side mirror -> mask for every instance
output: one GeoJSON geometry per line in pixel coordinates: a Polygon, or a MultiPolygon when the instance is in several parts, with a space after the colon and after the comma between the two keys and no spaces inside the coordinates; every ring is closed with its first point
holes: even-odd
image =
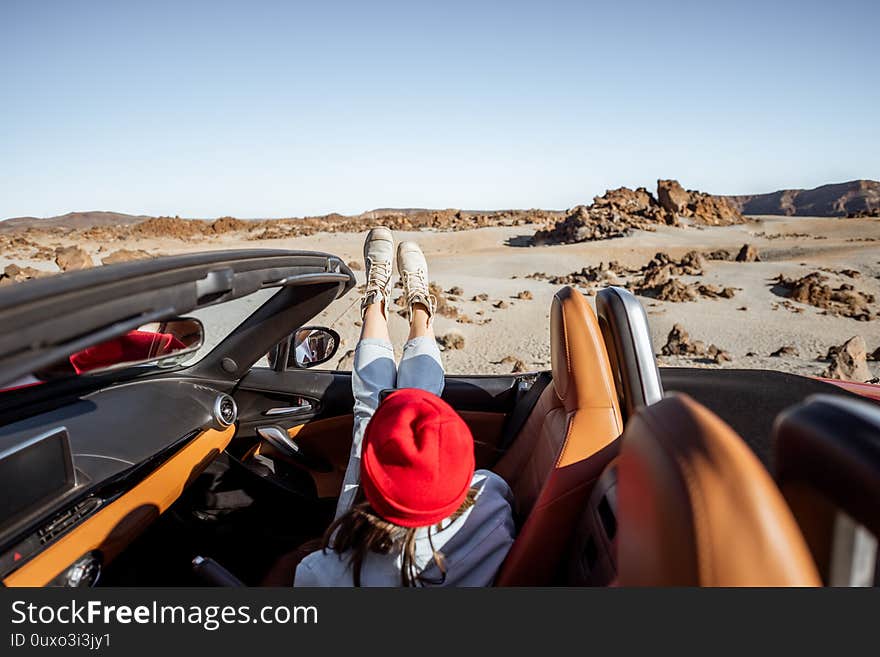
{"type": "Polygon", "coordinates": [[[69,361],[77,375],[136,365],[155,363],[161,367],[170,367],[179,364],[185,356],[197,351],[203,345],[205,333],[203,323],[196,318],[186,317],[179,317],[163,321],[149,323],[118,337],[92,346],[71,355],[69,361]]]}
{"type": "Polygon", "coordinates": [[[267,356],[271,368],[275,370],[310,368],[327,362],[335,355],[339,347],[340,341],[339,333],[326,327],[309,326],[300,328],[272,349],[267,356]]]}

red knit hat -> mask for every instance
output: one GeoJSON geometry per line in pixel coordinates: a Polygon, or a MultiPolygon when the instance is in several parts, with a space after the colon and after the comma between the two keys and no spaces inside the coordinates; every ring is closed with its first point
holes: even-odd
{"type": "Polygon", "coordinates": [[[460,416],[445,402],[435,395],[419,389],[402,389],[387,396],[368,423],[363,440],[361,467],[361,483],[367,499],[375,511],[387,521],[406,527],[431,526],[452,515],[465,500],[473,478],[475,465],[473,439],[469,429],[460,416]]]}

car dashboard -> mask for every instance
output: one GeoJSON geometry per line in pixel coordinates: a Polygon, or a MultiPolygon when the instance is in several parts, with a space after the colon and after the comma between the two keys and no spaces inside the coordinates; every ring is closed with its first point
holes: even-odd
{"type": "Polygon", "coordinates": [[[5,586],[79,585],[93,583],[103,565],[110,561],[178,497],[185,487],[225,448],[233,434],[237,412],[234,401],[220,388],[200,382],[176,377],[124,383],[84,396],[69,404],[0,427],[0,469],[11,492],[0,506],[0,576],[5,586]]]}

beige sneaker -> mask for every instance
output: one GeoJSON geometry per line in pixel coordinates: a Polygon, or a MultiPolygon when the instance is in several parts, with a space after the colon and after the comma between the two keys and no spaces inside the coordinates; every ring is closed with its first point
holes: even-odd
{"type": "Polygon", "coordinates": [[[364,315],[367,306],[371,304],[384,301],[384,313],[387,318],[387,307],[390,302],[391,286],[391,277],[393,269],[394,246],[393,237],[391,231],[384,227],[376,227],[369,231],[364,244],[364,256],[366,279],[366,288],[361,304],[361,314],[364,315]]]}
{"type": "Polygon", "coordinates": [[[397,268],[403,284],[406,307],[409,321],[411,321],[413,305],[417,303],[421,304],[426,308],[430,319],[434,314],[436,306],[436,298],[429,292],[427,264],[425,257],[419,246],[414,242],[400,242],[397,251],[397,268]]]}

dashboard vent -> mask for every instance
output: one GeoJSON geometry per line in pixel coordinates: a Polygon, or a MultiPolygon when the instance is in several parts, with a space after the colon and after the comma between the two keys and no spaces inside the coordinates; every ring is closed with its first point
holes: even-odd
{"type": "Polygon", "coordinates": [[[56,516],[48,523],[38,530],[37,535],[40,544],[45,545],[51,542],[94,511],[100,506],[100,500],[96,498],[89,498],[56,516]]]}
{"type": "Polygon", "coordinates": [[[216,398],[213,408],[213,417],[216,424],[222,429],[224,429],[234,424],[237,418],[237,407],[235,402],[231,396],[225,394],[221,394],[216,398]]]}

